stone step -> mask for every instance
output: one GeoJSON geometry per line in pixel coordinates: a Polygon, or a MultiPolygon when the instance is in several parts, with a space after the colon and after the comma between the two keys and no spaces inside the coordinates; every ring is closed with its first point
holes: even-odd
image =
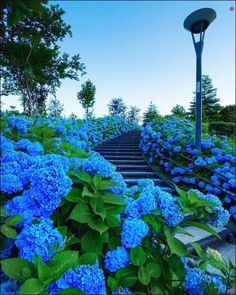
{"type": "Polygon", "coordinates": [[[156,174],[152,172],[135,171],[124,171],[126,172],[121,172],[122,176],[126,179],[129,178],[134,179],[149,178],[151,179],[156,178],[156,174]]]}
{"type": "Polygon", "coordinates": [[[145,165],[132,165],[134,164],[130,165],[124,164],[125,165],[121,164],[117,164],[116,167],[117,167],[117,171],[121,172],[122,174],[122,171],[138,171],[149,172],[153,172],[151,168],[149,166],[145,165]]]}
{"type": "Polygon", "coordinates": [[[135,156],[142,157],[142,155],[140,151],[136,152],[130,151],[100,151],[99,153],[103,156],[135,156]]]}
{"type": "Polygon", "coordinates": [[[142,156],[134,155],[113,155],[113,156],[111,155],[103,154],[103,157],[110,161],[111,160],[141,160],[143,159],[142,156]]]}
{"type": "Polygon", "coordinates": [[[188,250],[193,254],[194,250],[190,243],[195,242],[199,243],[204,250],[208,247],[216,246],[216,245],[221,243],[226,238],[230,232],[231,231],[227,228],[222,226],[223,227],[218,227],[210,226],[221,236],[222,240],[214,236],[208,232],[196,227],[190,226],[186,226],[184,229],[193,235],[193,237],[187,235],[181,234],[177,234],[174,236],[183,242],[183,243],[187,245],[188,250]]]}
{"type": "Polygon", "coordinates": [[[98,152],[103,151],[121,151],[119,152],[125,151],[129,151],[140,152],[142,151],[138,148],[140,147],[129,147],[131,146],[123,147],[117,146],[113,147],[109,147],[105,146],[106,147],[100,147],[93,149],[98,152]]]}
{"type": "Polygon", "coordinates": [[[109,160],[112,164],[117,165],[124,164],[129,165],[133,165],[134,167],[134,165],[138,167],[140,165],[146,165],[146,162],[145,161],[140,159],[141,160],[131,159],[126,160],[120,159],[122,160],[116,159],[112,159],[110,160],[109,160]]]}

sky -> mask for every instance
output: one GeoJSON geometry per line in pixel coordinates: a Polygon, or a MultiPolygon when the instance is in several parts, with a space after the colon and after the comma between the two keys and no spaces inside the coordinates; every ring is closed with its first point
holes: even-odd
{"type": "MultiPolygon", "coordinates": [[[[67,79],[62,81],[62,85],[57,91],[56,96],[64,106],[64,114],[69,116],[72,112],[79,117],[83,116],[84,112],[76,96],[77,92],[81,90],[81,84],[89,79],[96,85],[96,102],[94,106],[94,112],[96,116],[102,116],[108,113],[107,103],[114,97],[122,97],[127,106],[138,106],[143,114],[151,101],[155,104],[162,115],[170,114],[172,108],[177,104],[183,105],[187,110],[192,99],[195,88],[195,82],[196,58],[191,33],[183,28],[183,23],[186,17],[195,10],[202,8],[213,8],[218,16],[206,31],[202,59],[202,73],[211,76],[213,86],[217,88],[217,94],[222,105],[235,104],[235,1],[70,1],[66,0],[62,1],[50,1],[51,5],[57,3],[66,11],[63,17],[65,22],[71,25],[72,38],[66,37],[60,44],[61,50],[72,55],[80,53],[81,61],[85,64],[87,74],[77,81],[67,79]]],[[[20,109],[18,101],[19,97],[14,96],[2,97],[6,108],[13,105],[20,109]]]]}

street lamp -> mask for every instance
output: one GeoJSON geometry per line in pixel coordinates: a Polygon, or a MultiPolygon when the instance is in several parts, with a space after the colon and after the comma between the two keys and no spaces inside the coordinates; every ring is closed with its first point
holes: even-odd
{"type": "Polygon", "coordinates": [[[184,24],[184,28],[191,32],[192,37],[195,50],[196,54],[196,105],[195,111],[196,115],[195,140],[195,148],[201,152],[201,145],[202,123],[202,58],[203,44],[205,32],[211,22],[213,22],[216,17],[216,11],[210,8],[203,8],[193,12],[185,19],[184,24]],[[198,43],[195,39],[194,34],[200,34],[198,43]]]}

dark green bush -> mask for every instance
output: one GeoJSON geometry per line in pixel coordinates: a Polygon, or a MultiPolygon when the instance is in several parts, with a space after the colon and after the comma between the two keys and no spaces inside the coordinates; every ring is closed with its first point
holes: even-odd
{"type": "Polygon", "coordinates": [[[214,132],[218,135],[230,136],[235,136],[236,126],[236,124],[232,122],[210,122],[209,125],[209,132],[214,132]]]}

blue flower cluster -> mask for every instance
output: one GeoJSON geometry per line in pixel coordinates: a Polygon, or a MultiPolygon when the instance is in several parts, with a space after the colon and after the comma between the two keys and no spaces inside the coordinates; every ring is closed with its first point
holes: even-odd
{"type": "Polygon", "coordinates": [[[1,281],[0,291],[2,295],[15,295],[19,294],[18,292],[20,287],[19,283],[17,281],[10,279],[9,280],[1,281]]]}
{"type": "Polygon", "coordinates": [[[6,259],[10,257],[12,252],[12,250],[15,245],[15,241],[13,239],[7,238],[6,238],[4,242],[3,248],[1,249],[0,250],[0,259],[6,259]]]}
{"type": "Polygon", "coordinates": [[[222,139],[215,136],[210,136],[207,134],[203,134],[202,147],[201,155],[199,155],[199,151],[195,149],[194,130],[192,123],[187,120],[167,117],[157,122],[154,120],[148,123],[142,130],[140,147],[144,153],[148,158],[150,163],[162,166],[165,172],[172,176],[172,181],[182,185],[194,187],[199,189],[203,192],[226,197],[225,201],[229,209],[234,206],[236,199],[236,180],[235,167],[236,161],[235,154],[235,150],[229,147],[226,138],[222,139]],[[196,175],[191,174],[193,171],[196,175]]]}
{"type": "Polygon", "coordinates": [[[105,279],[103,271],[96,265],[81,265],[74,270],[70,269],[62,275],[62,277],[55,282],[51,283],[48,288],[50,295],[55,295],[60,291],[69,288],[75,288],[79,289],[84,292],[88,295],[95,295],[93,294],[101,295],[105,295],[106,293],[105,279]]]}
{"type": "Polygon", "coordinates": [[[123,222],[122,226],[121,239],[121,244],[127,248],[134,248],[141,244],[143,240],[148,233],[149,229],[148,225],[143,221],[140,219],[127,219],[123,222]]]}
{"type": "Polygon", "coordinates": [[[123,247],[117,247],[116,249],[112,251],[108,251],[105,256],[105,268],[111,272],[115,272],[121,268],[125,267],[126,266],[130,263],[130,259],[128,251],[123,247]]]}
{"type": "Polygon", "coordinates": [[[186,275],[185,280],[185,291],[190,295],[206,295],[208,294],[209,286],[213,286],[216,290],[217,294],[225,294],[226,290],[226,287],[219,276],[217,275],[211,275],[206,273],[202,270],[197,268],[191,268],[189,267],[185,264],[186,275]]]}
{"type": "Polygon", "coordinates": [[[44,151],[44,148],[39,143],[35,142],[31,142],[30,140],[26,139],[22,139],[18,141],[15,146],[17,150],[24,151],[26,151],[30,156],[43,155],[44,151]]]}
{"type": "Polygon", "coordinates": [[[27,129],[32,126],[33,122],[34,122],[32,118],[27,118],[22,116],[18,116],[12,115],[7,118],[7,122],[8,126],[15,129],[19,131],[20,134],[25,134],[27,133],[27,129]]]}
{"type": "Polygon", "coordinates": [[[17,237],[15,241],[16,246],[19,251],[19,257],[27,260],[31,262],[33,257],[36,255],[40,255],[44,262],[48,262],[55,253],[53,253],[53,247],[56,242],[59,248],[63,245],[63,238],[59,232],[59,231],[53,228],[53,222],[48,218],[43,218],[43,217],[39,219],[39,223],[33,224],[29,226],[25,226],[17,237]]]}

